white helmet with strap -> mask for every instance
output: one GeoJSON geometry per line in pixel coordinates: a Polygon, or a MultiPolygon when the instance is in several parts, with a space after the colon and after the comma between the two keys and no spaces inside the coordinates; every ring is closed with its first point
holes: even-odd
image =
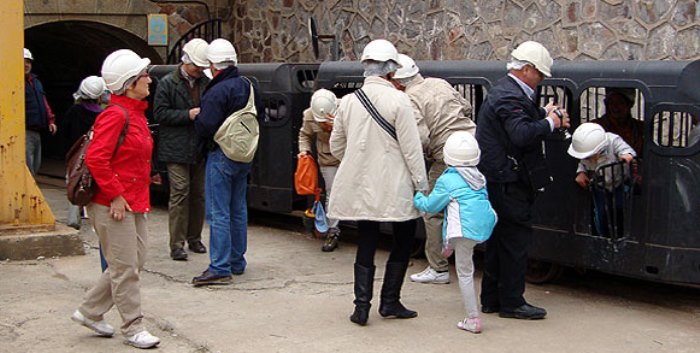
{"type": "Polygon", "coordinates": [[[122,91],[128,80],[144,72],[150,63],[150,59],[146,58],[142,58],[134,52],[128,49],[121,49],[112,53],[104,60],[101,71],[104,80],[108,89],[116,93],[122,91]]]}
{"type": "Polygon", "coordinates": [[[412,58],[407,55],[403,54],[399,54],[398,56],[400,68],[394,74],[393,78],[398,79],[411,78],[419,73],[419,69],[415,62],[412,58]]]}
{"type": "Polygon", "coordinates": [[[337,99],[336,95],[332,92],[328,90],[324,89],[319,89],[312,95],[311,100],[311,110],[314,120],[319,123],[324,122],[328,122],[328,118],[325,115],[328,114],[334,115],[337,108],[337,99]]]}
{"type": "Polygon", "coordinates": [[[447,139],[443,148],[443,158],[446,165],[459,167],[476,166],[480,160],[480,149],[477,141],[472,134],[466,131],[455,131],[447,139]]]}
{"type": "Polygon", "coordinates": [[[568,150],[568,154],[577,159],[586,159],[601,151],[607,142],[607,136],[603,127],[595,123],[582,123],[575,131],[572,136],[571,144],[568,150]]]}

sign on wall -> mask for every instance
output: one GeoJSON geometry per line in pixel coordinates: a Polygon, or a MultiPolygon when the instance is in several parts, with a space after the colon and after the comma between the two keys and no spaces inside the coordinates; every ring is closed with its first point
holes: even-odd
{"type": "Polygon", "coordinates": [[[166,14],[148,14],[148,45],[153,46],[168,46],[168,23],[166,14]]]}

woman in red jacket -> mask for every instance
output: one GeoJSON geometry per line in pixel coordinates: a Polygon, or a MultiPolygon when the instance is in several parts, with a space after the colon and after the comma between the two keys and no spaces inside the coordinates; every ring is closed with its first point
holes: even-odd
{"type": "Polygon", "coordinates": [[[147,233],[146,228],[146,213],[150,211],[149,189],[151,162],[153,143],[144,113],[148,103],[144,100],[149,94],[150,79],[146,69],[151,60],[140,57],[131,50],[122,49],[114,52],[105,59],[102,68],[102,75],[108,88],[113,92],[110,102],[111,106],[98,116],[94,125],[94,136],[86,156],[86,163],[99,188],[88,206],[88,213],[103,249],[109,268],[102,274],[97,283],[87,294],[84,302],[74,313],[72,319],[103,336],[112,336],[115,330],[103,320],[103,315],[115,304],[122,319],[121,331],[130,345],[139,348],[150,348],[159,344],[159,339],[148,332],[142,322],[139,276],[145,261],[147,233]]]}

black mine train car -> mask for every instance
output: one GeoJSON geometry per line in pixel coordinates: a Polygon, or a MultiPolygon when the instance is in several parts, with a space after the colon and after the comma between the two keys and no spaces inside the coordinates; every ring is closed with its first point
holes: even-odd
{"type": "MultiPolygon", "coordinates": [[[[700,143],[691,144],[692,128],[700,128],[700,61],[556,61],[550,77],[538,87],[537,96],[542,105],[553,99],[570,112],[572,131],[581,123],[593,120],[605,113],[605,90],[613,87],[633,89],[635,96],[632,118],[643,122],[643,148],[637,161],[634,180],[623,198],[624,226],[606,236],[599,235],[592,223],[591,191],[581,188],[574,182],[577,161],[565,153],[571,141],[562,134],[553,134],[543,145],[554,181],[537,199],[534,213],[535,235],[530,254],[532,261],[529,279],[536,282],[552,279],[561,273],[562,266],[572,266],[661,282],[700,285],[700,153],[700,143]]],[[[331,89],[340,97],[361,87],[363,80],[361,63],[336,61],[320,64],[241,64],[240,72],[259,81],[268,116],[261,126],[261,139],[250,180],[248,200],[251,208],[277,212],[289,212],[306,207],[306,198],[294,194],[293,177],[298,149],[297,138],[302,111],[308,107],[310,96],[315,88],[331,89]]],[[[465,61],[424,61],[417,63],[423,76],[444,78],[461,92],[474,107],[474,120],[478,110],[492,85],[506,73],[505,62],[465,61]]]]}

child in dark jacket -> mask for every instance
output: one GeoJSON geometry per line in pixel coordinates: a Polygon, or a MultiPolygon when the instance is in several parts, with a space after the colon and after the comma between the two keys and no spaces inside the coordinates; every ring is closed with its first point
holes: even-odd
{"type": "Polygon", "coordinates": [[[472,259],[473,249],[477,244],[486,241],[490,236],[498,218],[489,201],[486,186],[486,179],[476,167],[480,158],[480,150],[474,137],[466,131],[457,131],[448,138],[443,148],[444,160],[448,168],[437,180],[433,190],[428,197],[419,192],[415,195],[414,204],[420,211],[435,213],[444,211],[443,232],[443,250],[446,257],[455,251],[455,265],[467,316],[457,324],[458,328],[475,333],[481,333],[481,325],[473,279],[474,268],[472,259]]]}

